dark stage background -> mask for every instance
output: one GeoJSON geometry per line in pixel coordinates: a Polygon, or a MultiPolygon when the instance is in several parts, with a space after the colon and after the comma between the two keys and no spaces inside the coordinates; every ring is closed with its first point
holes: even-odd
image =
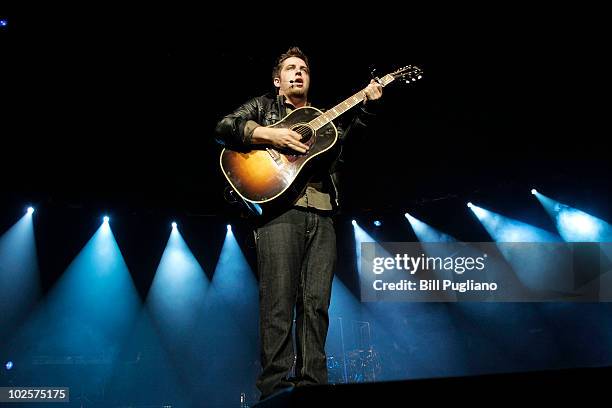
{"type": "Polygon", "coordinates": [[[579,198],[593,194],[607,196],[608,151],[602,145],[603,108],[597,93],[607,83],[596,22],[578,31],[576,18],[572,22],[517,9],[478,17],[469,11],[450,16],[423,15],[398,6],[390,15],[366,18],[367,7],[352,15],[330,17],[323,27],[296,24],[295,35],[286,26],[299,17],[273,18],[253,13],[252,19],[266,28],[251,28],[243,19],[226,17],[228,10],[199,12],[152,7],[137,11],[113,8],[98,10],[33,10],[10,16],[10,25],[2,30],[3,102],[3,193],[10,199],[44,205],[99,207],[141,211],[145,208],[187,214],[227,214],[222,194],[224,184],[218,168],[218,147],[211,141],[216,121],[239,104],[270,89],[270,73],[275,57],[293,44],[302,47],[312,60],[312,100],[316,106],[330,107],[368,83],[371,64],[383,73],[411,63],[423,67],[424,79],[410,87],[394,86],[385,89],[382,109],[365,142],[349,154],[346,211],[395,209],[400,212],[425,200],[472,193],[507,185],[523,185],[579,198]]]}

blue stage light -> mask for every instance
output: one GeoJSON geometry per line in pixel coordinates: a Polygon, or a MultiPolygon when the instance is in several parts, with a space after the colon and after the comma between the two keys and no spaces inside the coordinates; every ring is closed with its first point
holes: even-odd
{"type": "Polygon", "coordinates": [[[597,235],[598,230],[599,228],[595,219],[595,218],[581,211],[569,208],[559,211],[558,224],[561,229],[574,232],[577,235],[583,237],[589,237],[597,235]]]}
{"type": "Polygon", "coordinates": [[[12,361],[7,361],[5,365],[6,370],[10,370],[12,369],[14,365],[12,361]]]}
{"type": "Polygon", "coordinates": [[[103,218],[103,222],[106,223],[110,222],[109,221],[109,217],[108,216],[104,216],[103,218]]]}
{"type": "Polygon", "coordinates": [[[33,214],[34,210],[34,208],[32,207],[28,207],[27,212],[27,214],[31,214],[29,215],[33,214]]]}
{"type": "Polygon", "coordinates": [[[515,219],[513,219],[475,205],[472,205],[471,209],[477,217],[492,238],[497,242],[561,242],[561,237],[534,226],[515,219]]]}
{"type": "Polygon", "coordinates": [[[177,228],[177,224],[176,222],[172,222],[171,227],[172,225],[172,229],[176,229],[177,228]]]}
{"type": "Polygon", "coordinates": [[[374,226],[379,227],[382,225],[382,222],[378,220],[376,220],[373,222],[374,226]]]}
{"type": "Polygon", "coordinates": [[[612,226],[603,220],[576,208],[564,204],[538,193],[536,197],[550,216],[555,224],[559,233],[566,242],[612,242],[612,226]]]}
{"type": "Polygon", "coordinates": [[[417,219],[409,214],[410,213],[405,213],[404,216],[409,222],[415,234],[420,242],[453,242],[457,240],[455,238],[436,229],[427,224],[422,221],[417,219]]]}

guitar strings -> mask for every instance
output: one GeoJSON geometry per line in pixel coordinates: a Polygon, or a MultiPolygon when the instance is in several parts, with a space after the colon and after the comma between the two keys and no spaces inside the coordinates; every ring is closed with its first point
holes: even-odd
{"type": "Polygon", "coordinates": [[[295,131],[301,135],[303,136],[307,136],[310,132],[310,128],[309,128],[305,126],[300,126],[300,127],[296,129],[301,129],[299,130],[293,130],[295,131]]]}

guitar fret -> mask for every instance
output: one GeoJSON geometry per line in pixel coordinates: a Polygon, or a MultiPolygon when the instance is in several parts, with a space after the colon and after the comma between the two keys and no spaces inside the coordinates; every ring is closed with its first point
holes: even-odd
{"type": "MultiPolygon", "coordinates": [[[[364,100],[366,96],[364,90],[361,90],[338,104],[315,119],[311,120],[309,124],[315,131],[323,127],[364,100]]],[[[383,87],[389,84],[395,79],[393,75],[389,74],[380,79],[380,83],[383,87]]]]}

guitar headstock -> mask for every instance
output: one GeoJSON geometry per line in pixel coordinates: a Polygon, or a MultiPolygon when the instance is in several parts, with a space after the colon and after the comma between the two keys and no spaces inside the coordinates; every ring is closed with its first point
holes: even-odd
{"type": "Polygon", "coordinates": [[[395,80],[401,80],[407,83],[414,82],[422,78],[422,70],[418,67],[412,65],[408,65],[399,69],[395,71],[390,74],[395,80]]]}

